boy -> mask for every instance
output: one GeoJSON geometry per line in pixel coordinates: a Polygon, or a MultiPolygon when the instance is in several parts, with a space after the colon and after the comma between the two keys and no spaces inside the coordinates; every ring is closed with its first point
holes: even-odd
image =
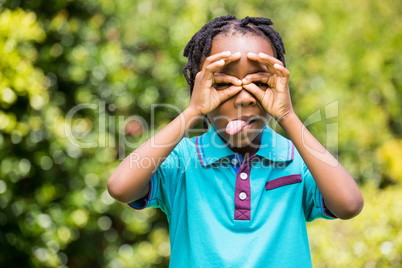
{"type": "Polygon", "coordinates": [[[363,206],[363,198],[352,177],[305,128],[293,110],[288,87],[289,71],[285,68],[283,43],[278,33],[269,26],[273,23],[268,19],[247,17],[241,20],[231,16],[224,16],[211,21],[195,34],[185,49],[185,56],[189,56],[189,62],[183,69],[192,94],[189,106],[173,121],[124,160],[109,179],[108,188],[113,197],[138,209],[148,206],[160,207],[167,215],[170,228],[171,256],[170,266],[177,267],[312,267],[305,222],[319,217],[348,219],[358,214],[363,206]],[[184,137],[185,133],[205,116],[212,124],[207,134],[189,139],[184,137]],[[271,117],[275,118],[287,133],[290,141],[275,133],[266,126],[271,117]],[[148,159],[150,163],[164,163],[159,166],[140,166],[141,160],[148,159]],[[307,148],[324,153],[321,160],[311,155],[307,148]]]}

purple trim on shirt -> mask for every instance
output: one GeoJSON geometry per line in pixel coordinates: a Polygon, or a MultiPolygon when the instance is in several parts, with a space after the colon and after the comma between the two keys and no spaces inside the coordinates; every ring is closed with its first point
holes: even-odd
{"type": "Polygon", "coordinates": [[[196,139],[196,145],[197,151],[199,158],[200,161],[202,166],[203,166],[205,165],[203,160],[202,157],[202,156],[200,152],[199,143],[199,136],[197,136],[196,139]]]}
{"type": "Polygon", "coordinates": [[[257,155],[254,155],[249,158],[244,160],[239,169],[236,177],[235,194],[234,198],[235,208],[234,219],[237,220],[247,220],[247,221],[251,219],[251,194],[250,179],[251,167],[252,159],[257,155]],[[242,192],[246,194],[246,198],[242,200],[239,196],[242,192]],[[247,174],[247,179],[241,179],[242,172],[247,174]]]}
{"type": "Polygon", "coordinates": [[[321,194],[321,199],[323,211],[325,214],[326,215],[332,218],[337,218],[336,216],[332,214],[330,210],[327,208],[324,200],[321,194]]]}
{"type": "Polygon", "coordinates": [[[287,159],[287,161],[293,160],[294,156],[294,145],[290,140],[286,141],[288,142],[287,159]]]}
{"type": "Polygon", "coordinates": [[[292,144],[292,151],[290,160],[293,160],[294,158],[294,145],[292,142],[291,146],[292,144]]]}
{"type": "Polygon", "coordinates": [[[133,202],[128,203],[128,205],[132,208],[136,210],[141,210],[147,207],[149,201],[151,196],[152,186],[152,178],[149,182],[149,190],[146,198],[144,198],[137,200],[133,202]],[[145,204],[141,207],[137,207],[133,204],[138,201],[139,201],[141,200],[145,201],[145,204]]]}
{"type": "Polygon", "coordinates": [[[278,178],[267,182],[266,185],[266,190],[270,190],[287,185],[293,184],[295,183],[299,183],[302,181],[301,174],[292,174],[294,175],[289,175],[278,178]]]}

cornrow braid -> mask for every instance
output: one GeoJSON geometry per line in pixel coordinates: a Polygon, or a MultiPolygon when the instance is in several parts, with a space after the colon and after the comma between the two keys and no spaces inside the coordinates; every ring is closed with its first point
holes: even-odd
{"type": "MultiPolygon", "coordinates": [[[[183,73],[190,88],[190,96],[193,90],[196,76],[200,69],[200,65],[203,57],[208,57],[210,53],[212,45],[212,41],[215,36],[228,33],[251,34],[268,37],[274,49],[274,56],[286,66],[284,57],[285,51],[284,45],[281,36],[274,29],[270,27],[273,23],[270,19],[261,17],[246,17],[242,19],[238,19],[234,16],[230,15],[226,15],[214,19],[203,26],[191,39],[184,50],[184,56],[188,58],[188,62],[183,69],[183,73]]],[[[206,115],[203,121],[203,128],[208,130],[208,125],[206,115]]]]}

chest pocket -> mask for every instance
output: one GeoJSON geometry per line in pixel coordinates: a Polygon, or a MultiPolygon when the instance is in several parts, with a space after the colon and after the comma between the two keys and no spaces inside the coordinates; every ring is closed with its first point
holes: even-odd
{"type": "Polygon", "coordinates": [[[294,175],[289,175],[277,178],[266,183],[266,191],[278,188],[284,186],[292,184],[299,183],[302,181],[301,174],[292,174],[294,175]]]}

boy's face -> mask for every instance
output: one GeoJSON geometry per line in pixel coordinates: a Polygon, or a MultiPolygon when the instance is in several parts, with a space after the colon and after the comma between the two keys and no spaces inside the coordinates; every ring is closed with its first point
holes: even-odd
{"type": "MultiPolygon", "coordinates": [[[[261,105],[254,96],[245,89],[242,89],[238,94],[224,102],[214,110],[207,114],[208,117],[218,134],[228,142],[229,147],[243,148],[255,153],[257,147],[252,145],[259,145],[259,141],[261,137],[261,131],[270,120],[270,116],[261,105]],[[231,135],[226,132],[226,128],[229,122],[242,118],[248,124],[235,134],[231,135]]],[[[274,52],[270,42],[267,38],[254,35],[237,35],[227,36],[220,34],[213,39],[211,51],[210,55],[226,51],[231,51],[233,55],[236,51],[241,53],[241,58],[222,67],[215,75],[228,75],[233,76],[241,80],[250,74],[263,72],[268,73],[267,67],[255,61],[252,61],[247,58],[247,53],[250,52],[257,54],[262,53],[274,56],[274,52]]],[[[224,83],[215,85],[216,90],[223,90],[229,86],[224,83]]],[[[257,85],[265,91],[268,87],[258,81],[252,81],[257,85]]]]}

